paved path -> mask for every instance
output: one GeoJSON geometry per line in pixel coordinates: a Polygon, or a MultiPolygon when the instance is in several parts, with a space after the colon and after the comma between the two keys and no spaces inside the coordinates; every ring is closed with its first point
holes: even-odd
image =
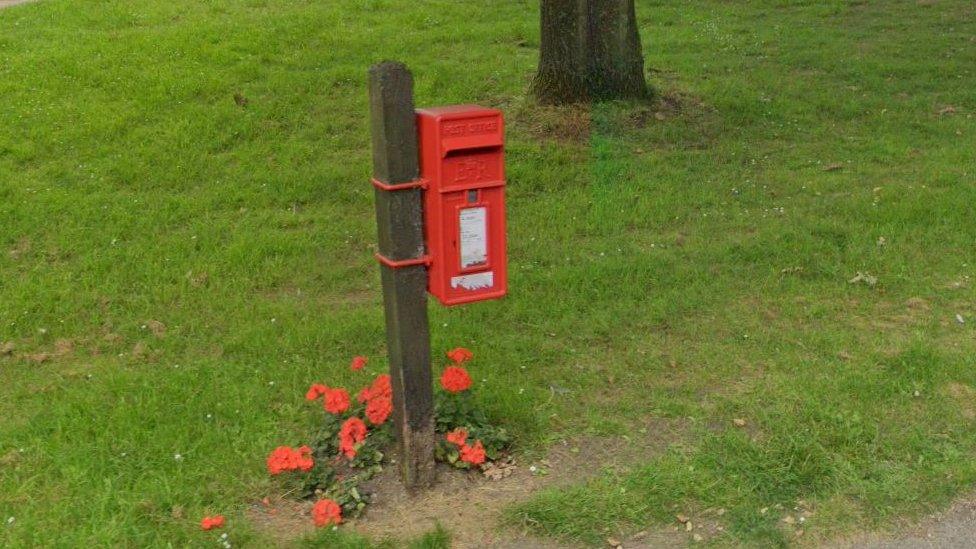
{"type": "Polygon", "coordinates": [[[19,4],[28,2],[33,0],[0,0],[0,9],[19,4]]]}
{"type": "Polygon", "coordinates": [[[971,495],[965,499],[958,501],[944,512],[935,514],[925,519],[916,526],[898,534],[875,534],[862,537],[841,546],[851,549],[976,549],[976,496],[971,495]]]}

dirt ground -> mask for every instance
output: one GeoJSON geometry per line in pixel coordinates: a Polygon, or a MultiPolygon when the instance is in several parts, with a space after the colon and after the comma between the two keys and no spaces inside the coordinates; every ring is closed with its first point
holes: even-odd
{"type": "MultiPolygon", "coordinates": [[[[441,525],[451,532],[454,547],[462,548],[487,547],[506,549],[531,547],[540,549],[574,547],[554,540],[532,537],[527,533],[502,527],[502,512],[508,506],[529,499],[533,493],[544,488],[579,483],[608,469],[622,469],[660,454],[671,444],[680,444],[687,432],[687,426],[680,422],[656,420],[641,431],[647,434],[628,440],[622,437],[604,438],[592,437],[556,442],[544,458],[528,463],[515,462],[503,478],[492,480],[477,472],[464,472],[444,466],[439,470],[439,482],[436,487],[423,495],[412,497],[407,494],[397,479],[395,467],[389,467],[380,475],[362,486],[362,491],[372,495],[373,500],[362,517],[348,522],[345,526],[378,540],[415,538],[441,525]]],[[[302,503],[272,502],[271,506],[255,505],[250,518],[263,530],[285,543],[308,532],[311,526],[302,503]]],[[[621,539],[625,547],[669,547],[686,545],[692,534],[674,529],[641,532],[634,537],[621,539]]]]}

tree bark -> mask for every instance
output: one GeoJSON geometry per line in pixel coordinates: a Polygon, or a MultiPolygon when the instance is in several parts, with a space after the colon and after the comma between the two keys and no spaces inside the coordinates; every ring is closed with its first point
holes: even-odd
{"type": "Polygon", "coordinates": [[[590,85],[590,95],[593,100],[605,100],[623,98],[641,98],[648,96],[648,90],[644,75],[644,63],[636,16],[634,0],[590,0],[590,7],[590,85]]]}
{"type": "Polygon", "coordinates": [[[533,91],[542,104],[557,104],[647,97],[649,92],[643,73],[644,67],[635,9],[634,0],[541,0],[541,40],[539,69],[533,85],[533,91]]]}
{"type": "Polygon", "coordinates": [[[589,0],[541,0],[541,38],[539,67],[533,86],[537,98],[544,104],[560,104],[584,101],[588,99],[588,85],[586,81],[589,70],[587,21],[589,0]]]}

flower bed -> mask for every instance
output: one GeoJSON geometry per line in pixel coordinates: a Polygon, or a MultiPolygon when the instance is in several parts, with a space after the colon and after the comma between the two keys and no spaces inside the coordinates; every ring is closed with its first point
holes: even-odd
{"type": "MultiPolygon", "coordinates": [[[[352,398],[345,388],[331,387],[323,383],[312,383],[304,397],[310,402],[321,403],[325,415],[320,430],[312,436],[313,443],[295,448],[280,445],[266,459],[268,473],[281,479],[282,489],[315,501],[312,511],[312,520],[316,526],[338,525],[346,518],[358,516],[370,501],[357,487],[382,470],[388,461],[386,450],[394,442],[389,420],[393,412],[393,395],[391,379],[387,373],[376,376],[352,398]]],[[[440,375],[440,390],[435,391],[435,429],[438,437],[435,458],[461,470],[482,467],[502,456],[510,444],[510,437],[504,429],[491,424],[484,412],[475,405],[472,393],[473,381],[465,366],[473,357],[471,351],[459,347],[446,353],[451,362],[440,375]]],[[[358,372],[364,371],[368,363],[367,357],[357,356],[351,361],[350,368],[358,372]]]]}

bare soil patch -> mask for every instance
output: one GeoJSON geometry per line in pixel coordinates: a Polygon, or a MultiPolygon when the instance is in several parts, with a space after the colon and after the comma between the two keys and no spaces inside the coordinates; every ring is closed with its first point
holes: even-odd
{"type": "MultiPolygon", "coordinates": [[[[539,490],[584,482],[606,470],[621,470],[659,455],[672,444],[679,444],[687,438],[688,425],[682,421],[656,419],[646,424],[646,434],[630,437],[584,437],[559,441],[550,448],[544,459],[523,462],[516,457],[514,470],[505,478],[490,480],[479,472],[463,472],[441,465],[438,484],[428,492],[415,496],[408,495],[398,480],[395,465],[387,467],[385,471],[361,487],[361,491],[372,495],[373,500],[363,515],[344,526],[377,540],[416,538],[440,525],[451,532],[454,547],[535,548],[575,547],[555,540],[537,538],[526,532],[502,528],[502,512],[509,506],[528,499],[539,490]]],[[[311,504],[302,502],[280,501],[270,505],[258,504],[251,509],[250,518],[255,525],[283,543],[307,533],[313,528],[308,515],[311,504]]],[[[673,531],[641,532],[641,546],[660,546],[684,542],[683,534],[673,531]]]]}
{"type": "Polygon", "coordinates": [[[566,144],[588,145],[592,132],[592,122],[591,111],[589,105],[545,106],[531,105],[517,111],[511,120],[512,124],[523,129],[530,135],[544,141],[554,141],[566,144]]]}
{"type": "Polygon", "coordinates": [[[970,386],[965,384],[954,382],[950,382],[943,388],[943,392],[958,404],[961,414],[968,419],[976,419],[976,391],[970,386]]]}

